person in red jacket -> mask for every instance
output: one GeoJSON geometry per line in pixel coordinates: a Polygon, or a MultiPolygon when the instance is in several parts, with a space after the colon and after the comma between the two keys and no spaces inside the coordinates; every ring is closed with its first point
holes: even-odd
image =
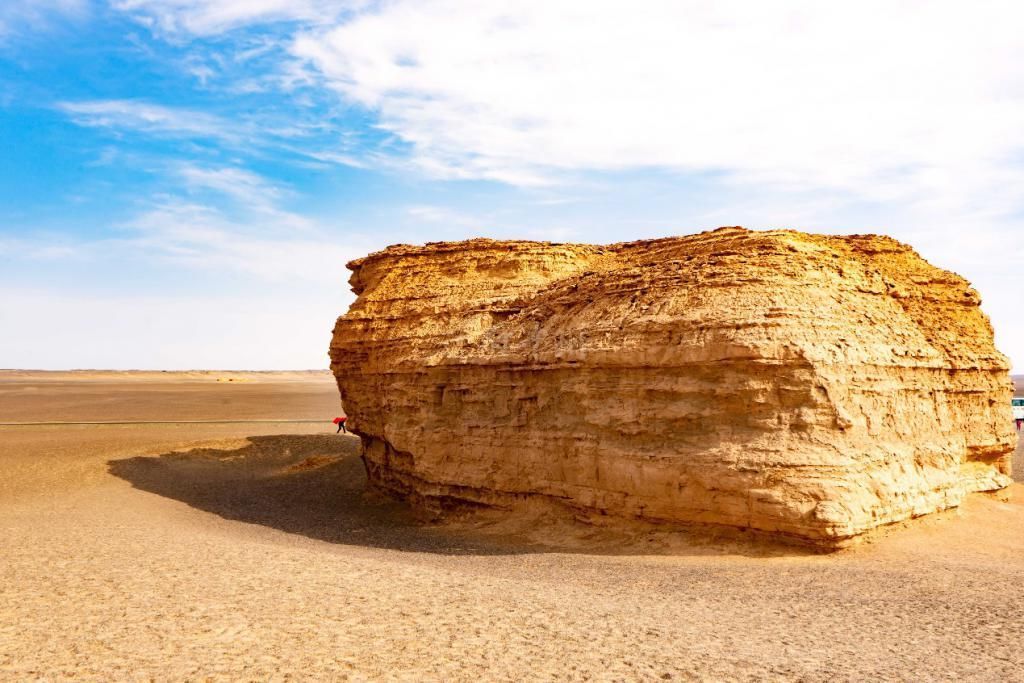
{"type": "Polygon", "coordinates": [[[333,423],[338,426],[336,433],[341,433],[343,432],[347,434],[347,430],[345,424],[347,420],[347,416],[342,416],[334,418],[333,423]]]}

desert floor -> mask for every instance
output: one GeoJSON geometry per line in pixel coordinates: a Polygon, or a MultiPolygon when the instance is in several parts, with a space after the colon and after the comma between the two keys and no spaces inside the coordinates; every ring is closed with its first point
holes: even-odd
{"type": "Polygon", "coordinates": [[[302,679],[405,680],[620,680],[649,679],[780,680],[1024,680],[1024,485],[1012,486],[1010,502],[976,495],[958,513],[916,521],[850,550],[827,555],[682,534],[596,530],[555,522],[524,534],[503,535],[503,525],[477,519],[443,527],[418,524],[398,505],[366,497],[355,437],[334,436],[329,420],[339,411],[335,387],[327,374],[49,374],[0,372],[0,421],[221,420],[308,419],[312,422],[0,426],[0,680],[48,679],[269,680],[302,679]]]}

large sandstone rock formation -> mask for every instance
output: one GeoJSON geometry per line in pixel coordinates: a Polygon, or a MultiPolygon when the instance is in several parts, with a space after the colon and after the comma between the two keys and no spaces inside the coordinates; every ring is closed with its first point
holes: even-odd
{"type": "Polygon", "coordinates": [[[357,301],[337,323],[331,348],[332,365],[353,430],[361,436],[370,480],[377,487],[430,509],[469,503],[509,508],[545,502],[569,506],[577,513],[748,528],[835,547],[879,525],[957,506],[966,494],[1007,487],[1015,438],[1009,405],[1012,390],[1007,361],[993,346],[993,333],[975,292],[963,278],[931,266],[908,247],[889,238],[874,235],[839,237],[725,228],[697,235],[606,246],[480,240],[389,248],[348,264],[357,301]]]}

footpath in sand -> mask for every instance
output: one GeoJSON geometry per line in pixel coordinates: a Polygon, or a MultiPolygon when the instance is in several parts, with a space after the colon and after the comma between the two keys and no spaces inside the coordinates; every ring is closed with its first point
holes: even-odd
{"type": "MultiPolygon", "coordinates": [[[[265,680],[299,679],[414,680],[628,679],[1020,680],[1024,666],[1024,485],[1011,486],[1009,502],[976,495],[958,513],[918,521],[853,549],[829,555],[661,533],[614,533],[560,524],[529,535],[501,538],[499,525],[422,526],[410,519],[401,506],[365,497],[356,438],[332,434],[338,398],[330,375],[235,375],[233,383],[213,374],[131,376],[0,373],[0,422],[154,420],[322,420],[304,423],[0,426],[0,680],[48,679],[265,680]]],[[[1024,480],[1024,458],[1018,455],[1015,477],[1024,480]]]]}

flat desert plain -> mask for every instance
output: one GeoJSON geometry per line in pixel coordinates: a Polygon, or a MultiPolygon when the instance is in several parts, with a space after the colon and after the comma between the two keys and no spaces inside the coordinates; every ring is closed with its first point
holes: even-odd
{"type": "MultiPolygon", "coordinates": [[[[694,680],[1024,680],[1024,486],[1016,483],[1005,497],[975,496],[957,512],[904,524],[849,550],[826,555],[735,538],[630,528],[594,529],[555,519],[524,527],[484,516],[441,525],[417,522],[399,505],[365,495],[356,437],[333,434],[339,400],[331,376],[318,373],[0,373],[0,422],[130,422],[0,427],[0,680],[694,680]]],[[[1024,459],[1019,459],[1015,476],[1024,480],[1024,459]]]]}

